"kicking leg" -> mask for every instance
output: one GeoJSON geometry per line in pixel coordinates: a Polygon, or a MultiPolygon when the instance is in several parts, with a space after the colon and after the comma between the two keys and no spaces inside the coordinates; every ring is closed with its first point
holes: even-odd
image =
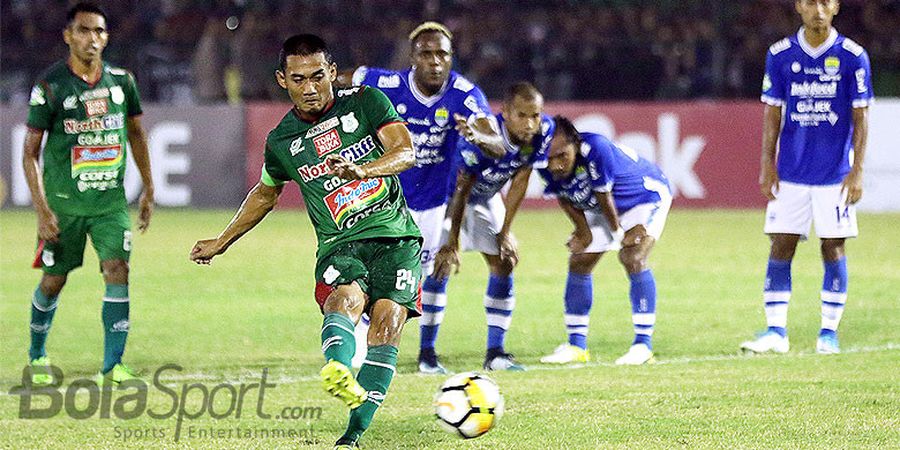
{"type": "Polygon", "coordinates": [[[359,321],[365,305],[365,294],[355,281],[349,284],[339,285],[327,296],[322,308],[324,315],[321,333],[322,349],[326,362],[320,373],[325,390],[352,408],[358,407],[365,399],[365,391],[354,378],[350,368],[356,345],[354,334],[355,323],[359,321]]]}

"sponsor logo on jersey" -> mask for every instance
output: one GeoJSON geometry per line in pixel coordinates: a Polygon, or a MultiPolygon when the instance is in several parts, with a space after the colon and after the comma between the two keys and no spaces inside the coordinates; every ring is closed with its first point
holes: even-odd
{"type": "Polygon", "coordinates": [[[864,93],[868,91],[866,80],[866,71],[863,67],[855,71],[855,76],[857,84],[857,90],[860,94],[864,93]]]}
{"type": "Polygon", "coordinates": [[[314,146],[317,152],[318,156],[322,156],[340,148],[342,144],[338,131],[335,129],[332,130],[313,139],[314,146]]]}
{"type": "Polygon", "coordinates": [[[405,104],[401,103],[397,105],[396,106],[396,110],[398,114],[405,114],[407,111],[407,107],[405,104]]]}
{"type": "Polygon", "coordinates": [[[305,136],[308,139],[320,134],[328,130],[336,127],[339,123],[338,117],[332,117],[321,123],[313,127],[308,130],[305,136]]]}
{"type": "Polygon", "coordinates": [[[767,72],[764,76],[762,84],[762,91],[764,92],[768,92],[771,88],[772,86],[771,79],[768,73],[767,72]]]}
{"type": "Polygon", "coordinates": [[[292,156],[296,156],[298,153],[302,152],[304,148],[302,144],[302,137],[297,138],[291,142],[289,149],[292,156]]]}
{"type": "Polygon", "coordinates": [[[71,163],[72,174],[73,178],[84,172],[100,170],[117,167],[123,162],[123,154],[121,145],[110,145],[108,146],[72,146],[71,163]]]}
{"type": "Polygon", "coordinates": [[[359,127],[359,123],[355,116],[355,112],[351,112],[339,118],[342,125],[342,130],[346,133],[353,133],[359,127]]]}
{"type": "MultiPolygon", "coordinates": [[[[367,135],[364,139],[347,147],[339,152],[338,154],[350,162],[355,162],[362,159],[378,147],[371,135],[367,135]]],[[[300,166],[297,170],[304,182],[309,182],[321,177],[330,174],[330,168],[325,160],[317,164],[300,166]]]]}
{"type": "Polygon", "coordinates": [[[65,110],[72,110],[77,108],[77,106],[78,100],[76,96],[72,95],[73,96],[68,96],[63,102],[64,111],[65,110]]]}
{"type": "Polygon", "coordinates": [[[30,98],[29,103],[30,106],[35,106],[44,105],[46,102],[45,95],[43,90],[39,85],[35,85],[32,90],[30,94],[30,98]]]}
{"type": "Polygon", "coordinates": [[[87,132],[91,132],[111,130],[115,130],[124,128],[125,120],[123,113],[118,113],[114,114],[99,117],[94,117],[81,121],[74,119],[65,119],[63,123],[65,134],[77,134],[87,132]]]}
{"type": "Polygon", "coordinates": [[[436,110],[434,116],[435,121],[437,125],[442,126],[446,125],[449,120],[449,112],[447,108],[441,107],[436,110]]]}
{"type": "Polygon", "coordinates": [[[410,117],[406,119],[409,124],[423,126],[431,126],[431,122],[428,118],[422,119],[415,118],[411,117],[410,117]]]}
{"type": "Polygon", "coordinates": [[[110,88],[110,97],[114,104],[121,105],[125,100],[125,96],[123,90],[121,86],[114,86],[110,88]]]}
{"type": "Polygon", "coordinates": [[[400,83],[400,77],[396,73],[392,75],[383,75],[378,78],[377,85],[378,88],[395,88],[399,87],[400,83]]]}
{"type": "Polygon", "coordinates": [[[91,100],[101,98],[106,98],[110,96],[110,91],[108,87],[99,88],[83,92],[79,97],[79,100],[83,102],[87,100],[91,100]]]}
{"type": "Polygon", "coordinates": [[[384,180],[380,178],[374,178],[354,181],[345,185],[326,196],[324,200],[335,223],[340,227],[351,214],[367,209],[387,197],[387,186],[384,180]]]}
{"type": "Polygon", "coordinates": [[[812,81],[814,82],[791,83],[790,95],[794,97],[817,98],[834,98],[837,94],[837,82],[823,83],[812,81]]]}
{"type": "Polygon", "coordinates": [[[825,59],[824,64],[824,69],[826,74],[831,75],[835,75],[839,72],[840,68],[840,59],[836,57],[830,56],[825,59]]]}
{"type": "Polygon", "coordinates": [[[466,97],[463,103],[466,107],[474,113],[482,112],[479,106],[477,100],[472,96],[470,95],[466,97]]]}
{"type": "Polygon", "coordinates": [[[801,64],[798,62],[796,61],[791,64],[791,69],[793,73],[799,73],[801,69],[801,64]]]}
{"type": "Polygon", "coordinates": [[[360,87],[354,87],[352,88],[340,90],[337,91],[337,96],[340,97],[348,96],[356,93],[360,91],[360,87]]]}
{"type": "Polygon", "coordinates": [[[100,99],[88,100],[84,102],[85,106],[85,111],[88,116],[93,116],[106,114],[109,110],[107,100],[108,99],[102,98],[100,99]]]}

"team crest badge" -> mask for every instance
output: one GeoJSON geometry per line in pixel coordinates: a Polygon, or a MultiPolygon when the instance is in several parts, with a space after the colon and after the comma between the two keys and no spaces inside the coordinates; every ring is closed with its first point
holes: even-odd
{"type": "Polygon", "coordinates": [[[436,110],[434,115],[435,121],[438,126],[443,126],[447,124],[449,120],[449,111],[445,107],[441,107],[436,110]]]}
{"type": "Polygon", "coordinates": [[[124,102],[125,98],[124,93],[121,86],[114,86],[110,88],[110,93],[111,99],[115,104],[120,105],[124,102]]]}
{"type": "Polygon", "coordinates": [[[355,116],[355,112],[350,112],[340,118],[342,129],[345,133],[351,133],[357,130],[359,123],[355,116]]]}
{"type": "Polygon", "coordinates": [[[304,148],[302,144],[302,137],[298,137],[298,138],[292,141],[290,145],[290,150],[291,156],[295,156],[303,150],[304,148]]]}
{"type": "Polygon", "coordinates": [[[825,59],[824,64],[824,69],[827,75],[835,75],[839,72],[840,68],[840,62],[839,58],[831,56],[825,59]]]}

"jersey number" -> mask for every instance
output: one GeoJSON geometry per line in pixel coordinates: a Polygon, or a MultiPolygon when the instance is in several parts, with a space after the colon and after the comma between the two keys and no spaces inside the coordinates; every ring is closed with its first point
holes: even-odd
{"type": "Polygon", "coordinates": [[[844,219],[848,220],[848,222],[850,218],[849,211],[849,206],[844,206],[843,211],[842,211],[840,206],[836,206],[835,209],[837,221],[839,224],[844,219]]]}
{"type": "Polygon", "coordinates": [[[398,269],[396,276],[396,281],[395,286],[396,290],[403,291],[408,290],[413,293],[417,287],[418,281],[411,270],[405,269],[398,269]]]}

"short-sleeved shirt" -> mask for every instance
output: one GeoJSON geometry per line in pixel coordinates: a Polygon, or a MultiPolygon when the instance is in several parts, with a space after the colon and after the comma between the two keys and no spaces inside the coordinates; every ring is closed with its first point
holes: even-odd
{"type": "Polygon", "coordinates": [[[832,29],[829,38],[820,46],[814,49],[805,41],[802,27],[797,34],[775,43],[768,50],[761,99],[765,104],[784,107],[784,118],[778,145],[777,171],[781,180],[808,185],[826,185],[839,184],[850,171],[853,129],[852,108],[868,107],[873,100],[869,57],[861,46],[832,29]]]}
{"type": "Polygon", "coordinates": [[[578,209],[586,210],[600,207],[594,192],[611,192],[617,211],[623,213],[641,204],[661,202],[661,192],[670,193],[669,182],[660,169],[653,163],[641,157],[632,149],[614,144],[602,135],[591,133],[580,133],[583,142],[577,155],[573,172],[567,179],[555,180],[547,168],[538,171],[547,184],[545,194],[563,198],[569,201],[578,209]]]}
{"type": "Polygon", "coordinates": [[[459,135],[455,128],[454,115],[482,117],[492,114],[483,91],[466,79],[452,70],[445,86],[435,95],[427,96],[418,90],[414,82],[412,69],[393,71],[363,66],[353,74],[353,84],[376,87],[384,92],[393,104],[401,117],[406,121],[413,138],[417,163],[415,167],[400,174],[400,179],[409,207],[414,210],[421,211],[444,205],[448,202],[455,182],[455,176],[458,163],[457,143],[459,135]]]}
{"type": "Polygon", "coordinates": [[[502,158],[494,159],[483,154],[479,148],[466,140],[460,139],[458,144],[464,171],[477,177],[469,198],[469,202],[484,202],[496,195],[520,168],[527,167],[538,169],[546,168],[550,144],[555,128],[555,124],[551,117],[542,113],[540,130],[528,145],[519,147],[511,142],[502,114],[497,114],[496,119],[500,128],[506,152],[502,158]]]}
{"type": "Polygon", "coordinates": [[[55,213],[77,216],[101,216],[127,207],[123,184],[126,165],[127,118],[142,113],[139,96],[133,75],[126,70],[103,63],[99,80],[92,85],[72,73],[66,61],[60,61],[49,68],[39,77],[31,92],[27,127],[47,132],[47,140],[43,152],[43,178],[48,204],[55,213]]]}
{"type": "Polygon", "coordinates": [[[274,186],[293,180],[298,184],[318,240],[318,255],[326,255],[339,244],[362,239],[420,237],[420,233],[408,211],[397,176],[393,176],[347,181],[333,175],[326,161],[327,156],[334,154],[360,165],[373,161],[383,155],[385,150],[377,135],[378,131],[386,125],[403,122],[385,95],[377,89],[366,87],[335,91],[333,103],[324,115],[313,123],[303,120],[293,108],[267,136],[262,181],[265,185],[274,186]]]}

